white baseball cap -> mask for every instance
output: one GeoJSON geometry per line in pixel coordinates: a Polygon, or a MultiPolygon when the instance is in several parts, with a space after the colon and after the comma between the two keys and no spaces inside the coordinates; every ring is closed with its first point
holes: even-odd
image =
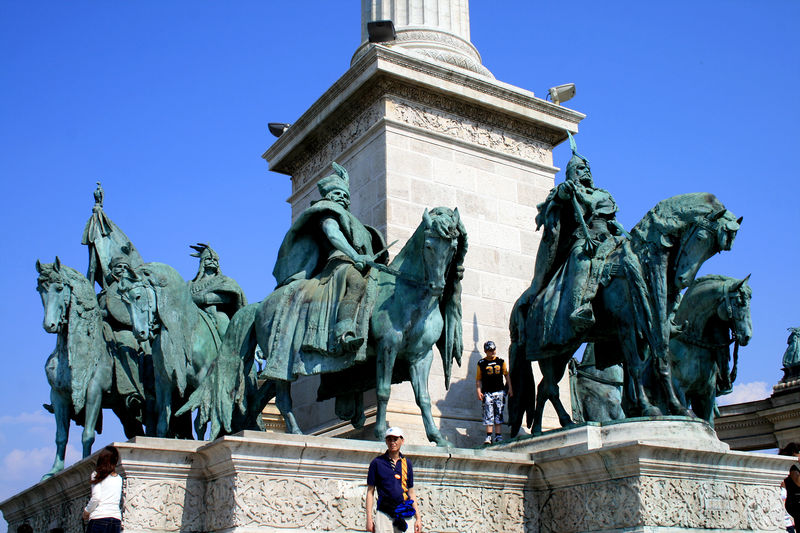
{"type": "Polygon", "coordinates": [[[397,427],[391,427],[387,429],[385,434],[385,438],[392,436],[403,438],[403,432],[401,428],[397,427]]]}

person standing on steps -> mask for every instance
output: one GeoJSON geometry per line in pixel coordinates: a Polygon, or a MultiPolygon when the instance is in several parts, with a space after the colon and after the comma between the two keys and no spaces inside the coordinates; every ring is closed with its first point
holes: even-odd
{"type": "Polygon", "coordinates": [[[504,379],[509,395],[513,394],[507,366],[504,360],[496,356],[496,344],[492,341],[487,341],[484,345],[485,357],[477,363],[476,384],[477,395],[483,406],[483,423],[486,428],[486,437],[483,444],[492,444],[494,435],[494,442],[502,442],[503,411],[505,403],[505,396],[504,379]]]}

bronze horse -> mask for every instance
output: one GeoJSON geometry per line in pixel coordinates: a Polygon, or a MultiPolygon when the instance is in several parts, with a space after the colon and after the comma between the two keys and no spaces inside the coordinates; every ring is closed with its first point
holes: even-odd
{"type": "Polygon", "coordinates": [[[717,252],[730,249],[741,222],[714,195],[707,193],[690,193],[660,201],[632,230],[630,239],[619,238],[615,249],[609,254],[599,278],[600,287],[592,303],[597,322],[588,332],[561,344],[552,344],[539,351],[529,350],[538,333],[533,325],[542,317],[547,290],[534,295],[527,290],[515,304],[510,321],[511,343],[511,373],[531,374],[527,361],[538,361],[543,377],[535,394],[531,387],[512,397],[510,406],[512,435],[519,431],[525,411],[534,434],[540,433],[544,406],[548,400],[554,405],[562,427],[573,422],[559,399],[558,384],[572,356],[583,342],[594,342],[598,369],[622,362],[624,366],[624,395],[635,415],[653,416],[661,414],[661,410],[652,404],[643,382],[643,356],[646,346],[653,353],[657,385],[663,392],[667,408],[674,414],[689,414],[674,391],[669,362],[668,345],[672,329],[670,317],[680,291],[691,283],[703,263],[717,252]],[[535,403],[532,414],[529,409],[535,403]]]}
{"type": "Polygon", "coordinates": [[[89,457],[96,433],[102,430],[102,407],[112,408],[122,423],[127,438],[144,435],[140,410],[133,410],[116,391],[113,383],[114,361],[103,333],[104,327],[103,318],[92,283],[76,270],[61,264],[57,256],[53,264],[36,263],[38,276],[37,289],[41,296],[44,309],[43,328],[49,333],[57,334],[56,347],[47,360],[45,370],[51,388],[49,409],[54,413],[56,421],[56,455],[52,468],[42,479],[48,478],[63,469],[70,419],[84,427],[81,438],[83,458],[89,457]]]}
{"type": "MultiPolygon", "coordinates": [[[[364,422],[362,393],[377,388],[378,408],[375,434],[381,439],[386,427],[386,410],[392,383],[411,381],[429,440],[440,445],[449,445],[433,422],[427,384],[433,357],[433,344],[437,345],[443,360],[446,387],[454,358],[459,365],[462,348],[460,286],[467,245],[467,236],[457,210],[439,207],[424,212],[421,223],[409,241],[388,266],[376,265],[370,275],[377,277],[377,296],[370,313],[366,360],[339,371],[322,373],[318,400],[336,397],[336,415],[357,427],[364,422]]],[[[259,387],[255,376],[254,353],[256,341],[263,342],[276,332],[264,327],[265,321],[259,319],[271,297],[241,309],[234,316],[223,341],[220,353],[204,382],[179,411],[179,415],[198,408],[198,420],[211,422],[211,439],[222,432],[235,432],[253,427],[267,401],[274,397],[290,433],[302,433],[292,409],[291,381],[271,378],[259,387]]],[[[290,357],[273,351],[271,357],[290,357]]]]}

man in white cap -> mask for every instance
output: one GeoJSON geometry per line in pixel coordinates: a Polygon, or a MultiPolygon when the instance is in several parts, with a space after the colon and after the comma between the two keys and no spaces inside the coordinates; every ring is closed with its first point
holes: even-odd
{"type": "Polygon", "coordinates": [[[403,533],[408,527],[407,519],[415,516],[414,533],[422,533],[422,522],[417,507],[413,485],[413,472],[411,461],[399,452],[404,441],[402,430],[398,427],[389,427],[385,434],[386,452],[372,460],[369,466],[367,481],[366,508],[366,530],[375,533],[403,533]],[[377,512],[373,514],[374,495],[376,487],[378,492],[377,512]]]}

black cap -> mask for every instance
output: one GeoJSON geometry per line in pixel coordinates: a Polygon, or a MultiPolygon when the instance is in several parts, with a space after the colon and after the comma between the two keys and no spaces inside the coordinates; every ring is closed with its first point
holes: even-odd
{"type": "Polygon", "coordinates": [[[484,345],[484,351],[495,350],[496,348],[495,343],[492,341],[486,341],[484,345]]]}

